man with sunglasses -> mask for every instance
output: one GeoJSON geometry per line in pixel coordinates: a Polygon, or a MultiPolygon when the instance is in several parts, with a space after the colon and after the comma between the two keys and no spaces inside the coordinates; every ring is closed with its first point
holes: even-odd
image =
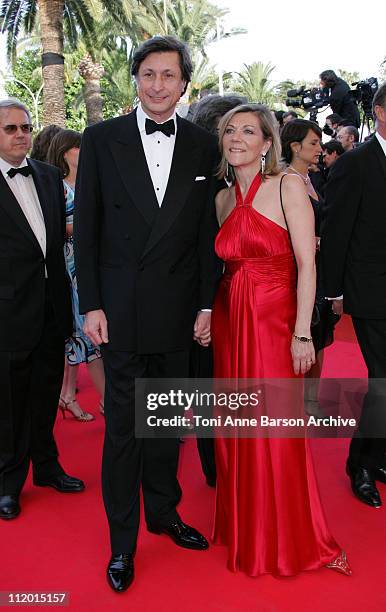
{"type": "Polygon", "coordinates": [[[13,519],[20,513],[19,497],[32,460],[34,485],[49,486],[61,492],[76,492],[84,489],[83,482],[66,474],[58,461],[58,454],[53,431],[63,373],[64,340],[71,332],[71,306],[64,261],[65,210],[62,180],[57,169],[41,162],[25,159],[32,142],[32,125],[29,111],[20,101],[12,99],[0,100],[0,519],[13,519]]]}

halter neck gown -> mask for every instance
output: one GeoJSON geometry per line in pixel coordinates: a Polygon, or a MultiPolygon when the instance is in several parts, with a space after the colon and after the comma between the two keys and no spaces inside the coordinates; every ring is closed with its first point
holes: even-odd
{"type": "MultiPolygon", "coordinates": [[[[232,439],[216,438],[215,443],[217,474],[217,484],[215,518],[213,538],[215,542],[228,545],[228,568],[233,571],[241,570],[251,576],[266,574],[292,576],[303,570],[316,569],[330,562],[340,554],[340,549],[328,529],[322,508],[307,439],[232,439]]],[[[290,346],[296,318],[296,265],[287,230],[254,209],[252,203],[261,183],[261,176],[257,174],[244,201],[239,186],[235,185],[236,205],[223,224],[217,236],[215,246],[217,254],[225,263],[225,271],[216,296],[212,319],[212,330],[214,357],[214,375],[218,378],[294,378],[290,346]]]]}

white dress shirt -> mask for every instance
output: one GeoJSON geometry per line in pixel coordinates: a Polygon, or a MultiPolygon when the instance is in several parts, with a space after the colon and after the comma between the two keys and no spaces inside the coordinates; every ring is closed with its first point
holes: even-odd
{"type": "MultiPolygon", "coordinates": [[[[39,244],[45,258],[46,255],[46,229],[43,214],[32,175],[26,177],[21,174],[17,174],[11,179],[7,173],[10,168],[14,167],[0,157],[0,170],[14,195],[32,230],[39,244]]],[[[28,165],[25,158],[19,167],[23,167],[28,165]]]]}
{"type": "Polygon", "coordinates": [[[161,207],[168,183],[174,150],[177,128],[176,115],[175,111],[169,119],[173,119],[175,126],[175,134],[168,137],[161,132],[155,132],[152,134],[146,134],[145,127],[146,118],[151,119],[143,110],[140,103],[137,108],[137,122],[148,167],[159,206],[161,207]]]}

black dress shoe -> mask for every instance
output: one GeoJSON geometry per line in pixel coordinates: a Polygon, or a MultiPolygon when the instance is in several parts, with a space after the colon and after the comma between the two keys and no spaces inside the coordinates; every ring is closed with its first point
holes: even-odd
{"type": "Polygon", "coordinates": [[[386,467],[381,466],[372,471],[375,479],[376,480],[383,483],[384,484],[386,484],[386,467]]]}
{"type": "Polygon", "coordinates": [[[360,467],[353,469],[347,463],[346,467],[346,471],[350,478],[352,490],[355,496],[361,501],[373,507],[377,508],[382,505],[380,495],[376,487],[374,479],[370,471],[366,468],[360,467]]]}
{"type": "Polygon", "coordinates": [[[190,549],[199,550],[206,550],[209,546],[207,540],[195,529],[185,524],[180,520],[178,520],[165,527],[159,526],[148,525],[148,530],[152,533],[159,534],[164,533],[170,536],[173,541],[179,546],[190,549]]]}
{"type": "Polygon", "coordinates": [[[113,555],[111,558],[107,568],[107,580],[111,588],[116,592],[123,592],[130,586],[134,579],[134,570],[133,555],[129,553],[120,553],[122,554],[113,555]]]}
{"type": "Polygon", "coordinates": [[[16,518],[19,514],[21,509],[19,503],[17,495],[5,495],[0,497],[0,519],[11,519],[16,518]]]}
{"type": "Polygon", "coordinates": [[[83,481],[77,478],[70,476],[66,474],[62,474],[50,477],[45,479],[35,478],[33,480],[34,485],[43,487],[48,486],[53,488],[60,492],[67,493],[80,492],[84,490],[85,486],[83,481]]]}

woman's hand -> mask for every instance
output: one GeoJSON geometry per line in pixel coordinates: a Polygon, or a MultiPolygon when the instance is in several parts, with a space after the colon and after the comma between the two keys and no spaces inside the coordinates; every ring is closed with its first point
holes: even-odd
{"type": "Polygon", "coordinates": [[[291,344],[291,351],[293,362],[293,368],[296,375],[300,374],[304,374],[310,370],[312,366],[316,363],[315,352],[313,342],[304,342],[300,341],[293,337],[291,344]]]}

